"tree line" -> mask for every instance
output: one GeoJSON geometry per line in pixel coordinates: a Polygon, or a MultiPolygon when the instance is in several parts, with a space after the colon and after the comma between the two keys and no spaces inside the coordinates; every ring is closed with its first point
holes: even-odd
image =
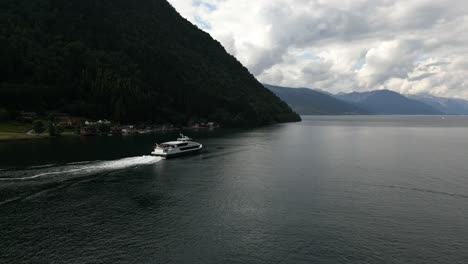
{"type": "Polygon", "coordinates": [[[190,120],[205,119],[215,121],[227,126],[257,125],[300,120],[299,116],[290,109],[288,105],[262,86],[233,56],[229,55],[219,43],[180,16],[165,0],[144,0],[138,1],[116,0],[52,0],[42,1],[20,0],[3,0],[0,4],[0,99],[1,107],[12,110],[57,111],[92,118],[107,118],[120,122],[136,122],[145,121],[184,124],[190,120]]]}

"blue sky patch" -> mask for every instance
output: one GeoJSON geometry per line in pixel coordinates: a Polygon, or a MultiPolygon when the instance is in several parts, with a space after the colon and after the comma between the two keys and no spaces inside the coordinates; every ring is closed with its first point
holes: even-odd
{"type": "Polygon", "coordinates": [[[217,9],[216,5],[211,4],[203,1],[201,0],[194,0],[193,2],[193,6],[198,7],[202,7],[206,8],[209,12],[215,11],[217,9]]]}

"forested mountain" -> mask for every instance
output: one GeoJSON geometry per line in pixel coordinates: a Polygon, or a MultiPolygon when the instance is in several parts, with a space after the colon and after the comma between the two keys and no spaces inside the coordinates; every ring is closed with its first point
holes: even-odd
{"type": "Polygon", "coordinates": [[[407,95],[409,98],[420,101],[426,104],[431,106],[441,112],[445,114],[452,115],[468,115],[468,101],[463,99],[453,98],[449,98],[433,96],[428,94],[419,94],[415,95],[407,95]]]}
{"type": "Polygon", "coordinates": [[[436,109],[431,106],[416,100],[410,99],[396,92],[388,90],[374,90],[376,91],[364,92],[341,93],[336,95],[337,98],[346,101],[364,109],[373,114],[394,115],[433,115],[442,114],[442,112],[436,109]]]}
{"type": "Polygon", "coordinates": [[[335,98],[332,96],[323,92],[305,88],[292,88],[276,86],[265,84],[263,85],[265,86],[290,105],[293,110],[300,114],[307,115],[335,115],[358,114],[369,114],[366,110],[354,105],[335,98]]]}
{"type": "Polygon", "coordinates": [[[54,110],[68,112],[76,115],[99,118],[109,118],[123,122],[135,122],[142,121],[184,123],[191,119],[209,119],[233,126],[246,125],[259,125],[277,122],[296,121],[301,119],[287,105],[265,88],[233,57],[227,54],[224,48],[208,34],[202,31],[180,16],[166,0],[1,0],[0,5],[0,108],[42,111],[54,110]]]}

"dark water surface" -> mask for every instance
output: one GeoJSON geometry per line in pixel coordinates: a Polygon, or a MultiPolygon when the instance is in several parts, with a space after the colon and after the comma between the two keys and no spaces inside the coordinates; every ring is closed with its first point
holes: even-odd
{"type": "Polygon", "coordinates": [[[302,123],[286,124],[245,131],[222,131],[193,134],[207,149],[200,155],[173,160],[162,160],[147,156],[156,140],[172,139],[173,135],[148,135],[131,137],[71,138],[25,142],[0,143],[0,263],[448,263],[468,263],[468,117],[305,117],[302,123]]]}

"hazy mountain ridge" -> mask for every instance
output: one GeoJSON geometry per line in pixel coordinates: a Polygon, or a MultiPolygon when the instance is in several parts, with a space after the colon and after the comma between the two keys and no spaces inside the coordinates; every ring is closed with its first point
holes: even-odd
{"type": "Polygon", "coordinates": [[[366,110],[354,105],[335,98],[332,96],[324,92],[306,88],[292,88],[263,84],[265,86],[290,105],[293,110],[303,115],[340,115],[363,114],[369,114],[366,110]]]}
{"type": "Polygon", "coordinates": [[[405,95],[409,98],[423,102],[431,106],[445,114],[450,115],[468,115],[468,101],[463,99],[455,98],[439,97],[431,95],[426,93],[421,93],[423,94],[405,95]]]}
{"type": "Polygon", "coordinates": [[[362,92],[354,92],[337,94],[336,97],[340,99],[356,105],[367,110],[371,113],[375,114],[392,115],[433,115],[442,114],[444,113],[425,103],[412,99],[406,97],[396,92],[388,90],[374,90],[376,91],[362,92]]]}
{"type": "Polygon", "coordinates": [[[378,90],[363,92],[354,92],[333,94],[319,89],[303,88],[292,88],[263,84],[268,88],[285,101],[297,112],[304,115],[315,115],[334,114],[338,115],[353,114],[370,114],[393,115],[463,115],[468,114],[468,101],[462,99],[438,97],[426,94],[414,95],[403,95],[393,91],[387,90],[378,90]]]}

